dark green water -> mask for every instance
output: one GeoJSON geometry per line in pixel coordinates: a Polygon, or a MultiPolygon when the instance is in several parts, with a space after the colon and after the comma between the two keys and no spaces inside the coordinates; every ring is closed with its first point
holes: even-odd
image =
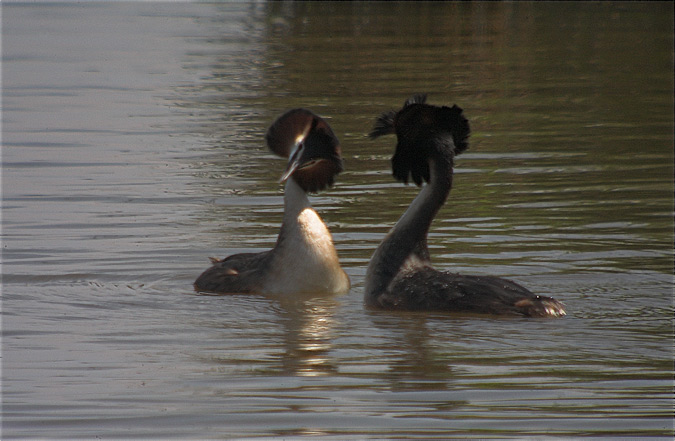
{"type": "Polygon", "coordinates": [[[242,438],[417,439],[537,437],[673,437],[673,9],[670,3],[279,3],[215,4],[3,4],[2,291],[2,439],[203,439],[242,438]],[[455,187],[432,227],[429,242],[435,266],[461,272],[505,276],[566,303],[570,315],[561,320],[528,320],[371,312],[362,307],[364,273],[371,253],[419,190],[393,182],[388,167],[395,139],[368,140],[365,136],[379,112],[397,108],[415,92],[428,92],[430,103],[462,106],[473,127],[469,150],[457,159],[455,187]],[[264,132],[277,114],[302,105],[328,118],[342,144],[346,168],[334,188],[311,199],[328,224],[353,287],[347,295],[329,298],[272,299],[253,296],[212,297],[195,295],[190,284],[208,264],[206,257],[273,247],[282,215],[282,189],[277,182],[285,164],[264,148],[264,132]]]}

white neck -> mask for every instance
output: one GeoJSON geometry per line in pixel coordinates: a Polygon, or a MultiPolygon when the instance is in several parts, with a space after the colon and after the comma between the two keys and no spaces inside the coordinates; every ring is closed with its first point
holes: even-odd
{"type": "Polygon", "coordinates": [[[285,182],[284,199],[284,223],[288,222],[292,223],[296,221],[299,214],[306,208],[313,209],[305,191],[296,183],[292,177],[285,182]]]}
{"type": "Polygon", "coordinates": [[[266,283],[266,291],[276,293],[318,292],[327,293],[341,293],[349,290],[349,280],[340,265],[330,232],[316,211],[312,208],[306,193],[291,177],[286,181],[284,200],[284,217],[277,244],[274,250],[273,275],[266,283]]]}

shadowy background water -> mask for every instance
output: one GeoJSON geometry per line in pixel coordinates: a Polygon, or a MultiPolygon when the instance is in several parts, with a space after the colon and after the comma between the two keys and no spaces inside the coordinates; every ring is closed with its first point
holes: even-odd
{"type": "Polygon", "coordinates": [[[672,437],[673,9],[670,3],[432,3],[255,3],[223,4],[90,3],[80,4],[3,4],[2,291],[2,438],[170,439],[321,436],[334,439],[565,436],[672,437]],[[558,321],[371,312],[362,307],[364,271],[372,251],[418,191],[393,182],[388,167],[395,139],[366,140],[376,114],[397,107],[414,92],[428,92],[430,103],[463,106],[473,129],[469,151],[458,159],[455,189],[432,227],[430,246],[436,266],[465,272],[506,276],[567,303],[570,316],[558,321]],[[311,199],[330,227],[353,287],[347,296],[274,299],[257,296],[197,296],[191,286],[210,256],[267,249],[274,245],[282,214],[282,189],[277,181],[285,162],[266,151],[263,137],[268,124],[283,111],[301,105],[328,117],[343,146],[346,169],[334,188],[311,199]]]}

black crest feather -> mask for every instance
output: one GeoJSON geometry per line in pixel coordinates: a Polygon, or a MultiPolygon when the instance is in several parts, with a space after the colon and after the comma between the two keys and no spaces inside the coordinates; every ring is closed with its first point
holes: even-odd
{"type": "Polygon", "coordinates": [[[421,94],[415,94],[406,100],[403,107],[406,107],[412,104],[426,104],[427,94],[423,94],[419,93],[421,94]]]}
{"type": "Polygon", "coordinates": [[[395,133],[394,128],[394,118],[397,112],[392,110],[392,111],[385,112],[378,116],[376,120],[373,128],[368,136],[372,139],[385,135],[395,133]]]}
{"type": "Polygon", "coordinates": [[[392,111],[384,113],[377,118],[374,128],[370,134],[371,139],[385,134],[396,133],[398,141],[395,153],[392,158],[392,169],[395,179],[407,183],[410,177],[417,186],[430,179],[430,174],[428,160],[430,154],[434,151],[438,154],[455,156],[468,149],[468,138],[470,134],[470,127],[468,121],[463,115],[463,110],[456,105],[442,107],[426,104],[426,94],[415,94],[407,100],[399,111],[392,111]]]}

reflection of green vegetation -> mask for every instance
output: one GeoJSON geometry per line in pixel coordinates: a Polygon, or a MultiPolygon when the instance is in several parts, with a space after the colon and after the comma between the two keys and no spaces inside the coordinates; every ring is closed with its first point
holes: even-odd
{"type": "MultiPolygon", "coordinates": [[[[205,124],[207,136],[225,138],[205,169],[230,171],[247,182],[240,197],[280,195],[275,171],[284,165],[266,152],[261,134],[276,114],[290,107],[306,106],[328,117],[342,143],[346,168],[336,187],[313,200],[337,237],[338,247],[351,265],[363,266],[381,238],[413,198],[417,190],[392,182],[388,164],[395,142],[393,137],[371,142],[364,137],[378,112],[397,107],[411,92],[430,92],[430,103],[461,105],[471,121],[473,132],[469,151],[457,160],[457,171],[452,197],[433,225],[430,243],[439,266],[451,265],[453,253],[461,253],[465,262],[537,264],[555,270],[559,266],[575,271],[600,267],[611,270],[646,269],[663,272],[672,271],[673,118],[672,39],[673,8],[663,3],[582,4],[490,3],[372,3],[328,4],[271,2],[252,12],[264,25],[247,29],[246,38],[233,34],[213,43],[216,49],[234,41],[249,54],[242,73],[236,74],[226,51],[214,57],[214,76],[193,106],[211,121],[229,121],[226,133],[220,124],[205,124]],[[581,265],[566,266],[576,256],[581,265]]],[[[211,216],[236,216],[251,235],[261,230],[274,240],[282,209],[244,207],[212,211],[211,216]]],[[[207,177],[205,181],[218,196],[222,182],[207,177]]]]}

